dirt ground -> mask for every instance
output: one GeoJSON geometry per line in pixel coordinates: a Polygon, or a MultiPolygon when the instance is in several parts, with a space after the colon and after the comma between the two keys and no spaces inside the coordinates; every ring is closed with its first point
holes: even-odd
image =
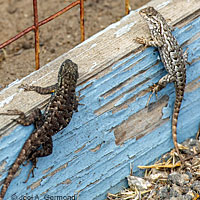
{"type": "MultiPolygon", "coordinates": [[[[78,5],[56,19],[40,27],[40,66],[44,65],[50,61],[61,55],[80,43],[79,7],[78,5]]],[[[4,51],[0,50],[0,90],[10,83],[27,75],[35,70],[34,39],[34,33],[32,31],[26,35],[5,48],[4,51]]],[[[85,37],[86,39],[108,26],[108,25],[117,21],[125,15],[125,0],[85,0],[85,37]]],[[[32,0],[7,0],[9,1],[0,0],[0,11],[1,15],[0,20],[0,25],[1,29],[0,34],[0,43],[2,43],[33,24],[32,0]]],[[[39,22],[76,0],[55,0],[38,1],[39,22]]],[[[138,8],[150,0],[130,0],[132,10],[138,8]]]]}

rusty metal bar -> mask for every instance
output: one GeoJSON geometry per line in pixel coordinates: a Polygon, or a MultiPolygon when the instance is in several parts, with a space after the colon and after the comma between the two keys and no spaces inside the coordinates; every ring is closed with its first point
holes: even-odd
{"type": "Polygon", "coordinates": [[[39,46],[39,30],[38,17],[37,2],[37,0],[33,0],[33,4],[34,18],[34,23],[35,39],[35,69],[38,70],[40,66],[39,59],[39,55],[40,51],[39,46]]]}
{"type": "Polygon", "coordinates": [[[125,0],[125,14],[128,15],[131,9],[130,5],[130,1],[129,0],[125,0]]]}
{"type": "Polygon", "coordinates": [[[82,43],[85,39],[84,23],[84,0],[80,0],[80,22],[81,36],[81,41],[82,43]]]}
{"type": "MultiPolygon", "coordinates": [[[[41,26],[50,21],[59,16],[65,12],[69,10],[79,4],[80,4],[80,0],[77,0],[61,10],[47,18],[39,22],[38,25],[41,26]]],[[[0,49],[6,46],[14,41],[18,39],[32,30],[34,30],[35,26],[34,25],[30,27],[29,27],[18,34],[5,42],[1,44],[0,45],[0,49]]]]}
{"type": "Polygon", "coordinates": [[[78,0],[74,2],[69,5],[56,13],[45,19],[40,22],[39,21],[39,26],[40,26],[52,20],[61,15],[72,8],[79,4],[80,4],[80,0],[78,0]]]}
{"type": "Polygon", "coordinates": [[[21,37],[29,32],[34,29],[34,26],[32,26],[28,28],[18,34],[5,42],[1,44],[0,45],[0,49],[8,45],[21,37]]]}

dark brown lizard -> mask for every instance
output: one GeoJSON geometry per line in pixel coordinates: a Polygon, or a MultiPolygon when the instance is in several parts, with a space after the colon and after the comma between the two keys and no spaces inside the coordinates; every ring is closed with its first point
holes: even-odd
{"type": "Polygon", "coordinates": [[[146,46],[153,46],[158,48],[162,61],[168,74],[161,78],[158,83],[153,85],[150,89],[151,89],[152,93],[149,98],[148,103],[153,93],[156,93],[165,87],[167,83],[174,82],[175,86],[176,93],[176,97],[172,119],[172,135],[175,148],[180,158],[181,162],[183,162],[183,158],[180,154],[177,141],[177,125],[178,117],[181,105],[183,98],[186,81],[186,73],[187,53],[183,53],[183,52],[177,41],[171,32],[171,28],[161,14],[152,7],[148,7],[143,9],[139,12],[141,16],[145,19],[149,27],[151,37],[150,39],[140,38],[136,38],[137,42],[146,46]]]}
{"type": "Polygon", "coordinates": [[[35,91],[41,94],[49,94],[53,93],[49,101],[43,115],[39,108],[35,109],[30,115],[26,117],[24,113],[17,110],[12,110],[7,113],[2,113],[0,114],[15,115],[20,115],[18,119],[16,119],[17,123],[21,124],[26,126],[34,123],[35,129],[26,141],[21,150],[17,158],[9,170],[8,174],[4,181],[3,186],[1,190],[0,196],[0,200],[3,200],[5,194],[15,174],[21,165],[26,161],[32,161],[33,165],[28,175],[27,181],[31,172],[33,173],[34,168],[36,167],[37,159],[39,157],[49,156],[52,152],[53,145],[52,140],[52,136],[64,128],[68,125],[72,117],[74,111],[77,111],[78,103],[77,98],[75,92],[78,76],[78,66],[69,59],[63,62],[60,68],[58,75],[58,82],[54,85],[44,88],[36,86],[21,85],[27,91],[35,91]]]}

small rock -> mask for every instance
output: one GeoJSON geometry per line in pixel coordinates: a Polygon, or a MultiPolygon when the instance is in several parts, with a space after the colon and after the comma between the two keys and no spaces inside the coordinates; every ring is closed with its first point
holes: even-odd
{"type": "Polygon", "coordinates": [[[181,189],[183,195],[187,194],[189,191],[189,187],[187,186],[183,186],[181,189]]]}
{"type": "MultiPolygon", "coordinates": [[[[170,189],[170,197],[179,197],[182,196],[180,191],[180,187],[176,186],[178,185],[173,185],[170,189]]],[[[170,199],[171,199],[172,198],[170,198],[170,199]]]]}
{"type": "Polygon", "coordinates": [[[188,171],[186,171],[186,173],[189,177],[189,179],[192,179],[193,177],[192,173],[188,171]]]}
{"type": "Polygon", "coordinates": [[[187,194],[183,196],[183,200],[193,200],[193,197],[191,195],[187,194]]]}
{"type": "Polygon", "coordinates": [[[13,5],[14,6],[9,5],[7,8],[7,12],[10,14],[14,14],[17,10],[17,8],[13,5]]]}
{"type": "Polygon", "coordinates": [[[51,53],[55,53],[55,49],[53,47],[50,51],[51,53]]]}
{"type": "Polygon", "coordinates": [[[192,197],[189,195],[182,195],[178,197],[171,197],[170,200],[192,200],[192,197]]]}
{"type": "Polygon", "coordinates": [[[174,193],[173,197],[174,196],[177,196],[182,195],[182,191],[181,193],[182,189],[183,188],[176,185],[172,185],[172,186],[171,190],[173,194],[174,193]]]}
{"type": "Polygon", "coordinates": [[[154,181],[158,180],[159,179],[167,179],[168,177],[168,173],[165,171],[161,171],[156,169],[152,169],[152,174],[150,174],[149,178],[154,181]]]}
{"type": "Polygon", "coordinates": [[[22,44],[22,48],[25,49],[30,49],[32,46],[30,42],[28,42],[24,41],[22,44]]]}
{"type": "Polygon", "coordinates": [[[127,178],[129,187],[134,190],[135,189],[135,185],[139,191],[144,190],[146,190],[152,186],[152,185],[151,183],[147,181],[142,178],[134,176],[129,175],[127,178]]]}
{"type": "Polygon", "coordinates": [[[195,181],[194,182],[191,186],[191,189],[194,190],[198,193],[200,193],[200,181],[197,180],[195,181]]]}
{"type": "Polygon", "coordinates": [[[170,198],[169,194],[169,190],[168,186],[163,186],[165,187],[161,187],[157,194],[158,198],[158,199],[162,200],[169,199],[170,198]]]}
{"type": "Polygon", "coordinates": [[[17,10],[16,1],[15,0],[12,0],[8,1],[8,3],[7,12],[11,14],[15,13],[17,10]]]}
{"type": "Polygon", "coordinates": [[[177,172],[172,172],[174,173],[169,174],[168,179],[170,182],[179,186],[182,186],[188,183],[189,183],[189,176],[186,174],[181,174],[177,172]]]}
{"type": "Polygon", "coordinates": [[[194,198],[194,194],[191,190],[185,195],[184,196],[183,200],[193,200],[194,198]]]}
{"type": "Polygon", "coordinates": [[[185,141],[184,140],[183,145],[188,147],[190,149],[186,150],[182,150],[183,152],[189,155],[192,155],[193,153],[193,147],[197,148],[195,149],[199,151],[200,147],[199,149],[200,145],[200,141],[199,141],[195,139],[190,139],[185,141]]]}
{"type": "Polygon", "coordinates": [[[174,196],[169,199],[171,200],[183,200],[182,197],[174,197],[174,196]]]}

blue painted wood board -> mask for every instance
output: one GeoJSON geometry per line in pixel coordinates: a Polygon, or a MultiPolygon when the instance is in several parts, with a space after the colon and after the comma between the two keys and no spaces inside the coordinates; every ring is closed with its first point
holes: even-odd
{"type": "MultiPolygon", "coordinates": [[[[40,158],[37,164],[38,169],[35,170],[35,177],[29,179],[28,183],[24,184],[23,182],[26,178],[31,165],[26,166],[21,168],[20,174],[13,180],[6,194],[6,200],[13,196],[27,195],[31,197],[50,195],[53,197],[60,196],[71,196],[79,194],[79,200],[90,199],[102,200],[106,198],[107,192],[117,192],[123,187],[127,186],[126,176],[130,174],[130,163],[134,163],[133,172],[140,176],[143,172],[136,167],[139,165],[146,165],[152,162],[166,152],[173,148],[173,143],[171,133],[171,119],[175,97],[174,85],[170,84],[158,93],[158,100],[153,96],[150,103],[151,109],[145,108],[150,93],[144,91],[151,85],[157,82],[160,78],[166,74],[164,67],[160,60],[158,52],[156,48],[150,47],[141,52],[129,54],[116,62],[114,65],[110,66],[110,72],[101,76],[97,79],[94,78],[83,84],[77,87],[77,94],[80,90],[81,95],[81,99],[80,103],[85,105],[79,105],[79,112],[74,114],[69,126],[53,137],[53,141],[54,147],[53,152],[49,157],[40,158]],[[150,120],[152,115],[155,115],[160,104],[162,108],[160,114],[161,118],[157,119],[157,124],[152,127],[151,124],[155,119],[150,120]],[[121,138],[117,138],[122,132],[126,135],[121,138]],[[137,129],[142,131],[134,135],[137,129]],[[137,117],[141,118],[138,123],[137,117]],[[134,132],[130,130],[131,125],[134,132]]],[[[200,40],[199,36],[200,16],[187,25],[181,28],[176,28],[173,33],[184,50],[188,49],[188,60],[193,63],[187,67],[187,86],[182,105],[178,122],[178,142],[180,143],[191,137],[195,137],[200,121],[200,40]]],[[[0,163],[7,162],[0,180],[2,181],[6,176],[9,168],[16,158],[23,144],[33,130],[33,126],[26,127],[19,125],[12,133],[4,137],[0,141],[0,163]]]]}

